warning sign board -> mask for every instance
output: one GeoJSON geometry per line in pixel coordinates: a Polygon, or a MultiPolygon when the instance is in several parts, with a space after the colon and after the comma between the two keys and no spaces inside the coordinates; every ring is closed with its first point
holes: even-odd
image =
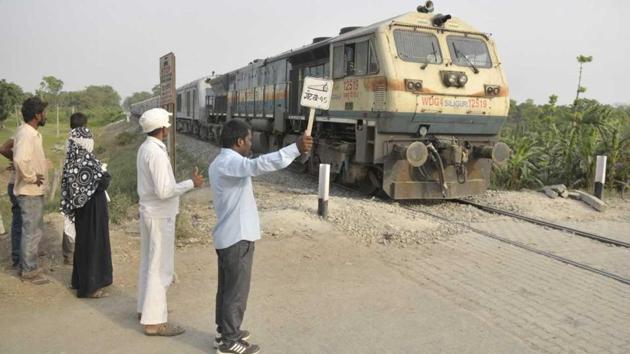
{"type": "Polygon", "coordinates": [[[326,79],[310,77],[306,77],[304,80],[304,84],[301,99],[301,106],[324,110],[328,110],[330,106],[331,94],[332,96],[333,81],[326,79]]]}

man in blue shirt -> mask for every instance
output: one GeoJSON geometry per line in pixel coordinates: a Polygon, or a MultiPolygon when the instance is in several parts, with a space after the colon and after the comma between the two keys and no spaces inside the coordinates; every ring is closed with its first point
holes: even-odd
{"type": "Polygon", "coordinates": [[[254,242],[260,238],[259,218],[253,192],[251,177],[285,168],[297,157],[310,151],[312,146],[312,137],[302,135],[292,144],[272,153],[266,154],[254,159],[250,159],[252,134],[249,125],[239,120],[231,120],[224,125],[221,136],[222,150],[209,167],[209,177],[212,190],[214,207],[217,215],[217,224],[213,231],[214,244],[218,258],[218,283],[216,299],[216,316],[217,334],[215,338],[217,353],[257,354],[260,350],[259,346],[247,342],[250,333],[240,329],[246,307],[249,292],[254,248],[254,242]]]}

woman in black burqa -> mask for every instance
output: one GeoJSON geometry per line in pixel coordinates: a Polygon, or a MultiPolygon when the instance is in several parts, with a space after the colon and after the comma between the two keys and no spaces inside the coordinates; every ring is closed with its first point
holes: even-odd
{"type": "Polygon", "coordinates": [[[68,141],[66,159],[63,172],[61,191],[61,211],[75,223],[76,236],[71,286],[77,290],[77,297],[99,298],[107,295],[102,288],[112,284],[112,265],[108,223],[109,221],[106,190],[111,178],[100,161],[92,154],[93,136],[89,129],[82,127],[78,127],[71,130],[68,141]]]}

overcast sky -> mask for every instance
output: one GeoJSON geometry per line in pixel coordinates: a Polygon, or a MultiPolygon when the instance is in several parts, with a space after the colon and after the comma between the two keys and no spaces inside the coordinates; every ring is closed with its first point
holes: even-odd
{"type": "MultiPolygon", "coordinates": [[[[341,26],[368,25],[415,9],[420,2],[397,0],[319,0],[315,1],[283,0],[238,1],[180,0],[175,1],[99,0],[0,0],[0,78],[19,84],[25,91],[34,91],[44,75],[53,75],[65,81],[64,90],[78,90],[92,84],[113,86],[123,98],[136,91],[149,91],[158,80],[158,57],[172,50],[177,57],[177,86],[214,72],[220,73],[232,70],[258,58],[265,58],[308,43],[316,36],[335,36],[341,26]]],[[[572,102],[577,84],[577,54],[592,55],[595,60],[584,67],[583,84],[588,89],[585,96],[606,103],[630,103],[630,27],[627,17],[630,13],[630,0],[561,0],[533,1],[511,0],[435,0],[436,12],[453,14],[481,31],[492,33],[507,75],[512,98],[520,102],[528,98],[544,104],[550,94],[558,94],[561,103],[572,102]]]]}

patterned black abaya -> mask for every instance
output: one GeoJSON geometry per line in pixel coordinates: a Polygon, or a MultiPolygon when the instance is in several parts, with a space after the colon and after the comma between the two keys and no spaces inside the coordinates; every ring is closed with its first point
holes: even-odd
{"type": "Polygon", "coordinates": [[[105,191],[109,184],[110,178],[109,174],[104,172],[95,193],[91,197],[84,206],[75,210],[75,224],[76,234],[72,280],[72,287],[77,290],[77,297],[86,297],[101,288],[112,284],[112,268],[111,253],[108,224],[109,223],[108,208],[105,191]]]}

